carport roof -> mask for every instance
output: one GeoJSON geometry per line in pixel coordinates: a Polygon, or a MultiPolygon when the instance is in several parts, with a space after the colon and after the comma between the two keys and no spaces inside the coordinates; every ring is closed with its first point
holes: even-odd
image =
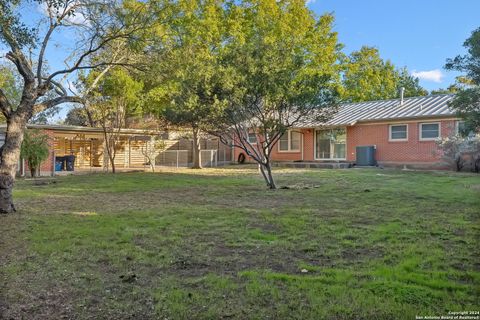
{"type": "MultiPolygon", "coordinates": [[[[88,132],[103,132],[102,128],[95,127],[77,126],[64,125],[52,124],[27,124],[27,129],[42,129],[60,131],[88,132]]],[[[120,129],[120,133],[127,134],[135,134],[152,135],[156,135],[164,133],[164,132],[152,130],[134,129],[120,129]]],[[[6,124],[0,124],[0,131],[6,131],[6,124]]]]}

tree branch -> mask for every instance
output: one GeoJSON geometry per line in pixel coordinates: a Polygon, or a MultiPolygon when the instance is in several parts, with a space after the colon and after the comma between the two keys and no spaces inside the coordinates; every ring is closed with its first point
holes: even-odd
{"type": "Polygon", "coordinates": [[[11,104],[7,97],[3,91],[4,90],[0,89],[0,110],[7,119],[11,113],[12,109],[11,108],[11,104]]]}
{"type": "Polygon", "coordinates": [[[52,79],[60,74],[64,74],[71,73],[77,70],[88,69],[92,69],[97,68],[102,66],[111,65],[132,66],[124,63],[118,63],[108,62],[100,63],[92,65],[84,66],[81,65],[85,59],[89,56],[102,49],[109,43],[113,41],[118,39],[127,38],[135,32],[142,29],[140,27],[127,31],[129,32],[115,34],[102,40],[97,46],[94,46],[93,43],[95,41],[96,35],[91,38],[90,42],[89,49],[84,52],[77,60],[72,67],[54,72],[47,79],[47,83],[52,79]]]}
{"type": "Polygon", "coordinates": [[[57,26],[57,24],[55,23],[51,23],[49,28],[42,42],[42,45],[40,51],[38,60],[37,73],[38,85],[41,86],[42,79],[46,79],[41,77],[43,76],[42,75],[43,59],[46,48],[51,35],[57,26]]]}
{"type": "Polygon", "coordinates": [[[37,104],[34,107],[34,113],[38,113],[42,111],[46,110],[60,104],[67,103],[77,103],[82,104],[84,103],[84,99],[80,97],[76,96],[59,96],[61,97],[54,98],[50,100],[37,104]]]}

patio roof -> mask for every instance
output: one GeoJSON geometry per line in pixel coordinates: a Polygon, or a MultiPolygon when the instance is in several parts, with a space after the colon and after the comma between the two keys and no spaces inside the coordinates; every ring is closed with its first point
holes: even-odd
{"type": "MultiPolygon", "coordinates": [[[[67,125],[49,124],[27,124],[27,129],[43,129],[59,131],[63,131],[86,132],[96,132],[100,133],[103,132],[103,129],[98,127],[74,126],[67,125]]],[[[120,129],[120,133],[125,134],[130,134],[153,135],[159,135],[165,133],[165,131],[146,130],[140,129],[120,129]]],[[[6,123],[0,125],[0,131],[6,131],[6,123]]]]}

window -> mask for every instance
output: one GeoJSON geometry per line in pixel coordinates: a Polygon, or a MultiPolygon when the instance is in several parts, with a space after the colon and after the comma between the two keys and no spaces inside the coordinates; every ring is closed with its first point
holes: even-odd
{"type": "Polygon", "coordinates": [[[316,130],[315,137],[315,158],[318,160],[340,160],[346,158],[346,130],[343,128],[336,128],[338,129],[326,130],[316,130]]]}
{"type": "Polygon", "coordinates": [[[440,127],[439,123],[421,123],[420,126],[420,140],[435,140],[435,139],[440,137],[440,127]]]}
{"type": "Polygon", "coordinates": [[[278,145],[279,145],[279,151],[285,151],[283,152],[292,151],[300,151],[301,139],[301,133],[294,131],[287,131],[280,137],[278,145]]]}
{"type": "Polygon", "coordinates": [[[408,125],[404,124],[400,124],[402,125],[390,125],[389,130],[389,140],[394,141],[404,141],[408,140],[408,125]]]}
{"type": "Polygon", "coordinates": [[[456,122],[455,131],[456,135],[459,135],[460,137],[464,137],[464,138],[469,136],[469,132],[467,132],[464,121],[458,121],[456,122]]]}
{"type": "Polygon", "coordinates": [[[249,133],[248,136],[248,142],[251,144],[256,144],[257,142],[257,140],[256,133],[249,133]]]}

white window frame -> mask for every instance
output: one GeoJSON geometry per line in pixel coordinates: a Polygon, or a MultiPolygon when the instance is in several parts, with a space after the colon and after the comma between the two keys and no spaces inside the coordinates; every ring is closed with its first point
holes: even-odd
{"type": "Polygon", "coordinates": [[[256,133],[252,132],[251,132],[247,134],[247,139],[250,144],[253,145],[257,144],[258,138],[256,133]],[[251,134],[255,134],[255,142],[250,141],[250,135],[253,135],[251,134]]]}
{"type": "Polygon", "coordinates": [[[441,137],[441,123],[439,122],[423,122],[419,124],[419,141],[434,141],[441,137]],[[432,138],[423,138],[422,133],[423,130],[422,129],[423,125],[428,125],[431,124],[437,124],[438,126],[438,137],[432,138]]]}
{"type": "Polygon", "coordinates": [[[286,150],[281,150],[280,147],[280,138],[278,139],[277,144],[277,149],[279,153],[296,153],[300,152],[303,146],[302,135],[301,131],[289,130],[284,133],[285,134],[287,134],[288,149],[286,150]],[[292,132],[295,132],[299,134],[300,135],[299,148],[297,149],[291,149],[292,138],[291,137],[292,132]]]}
{"type": "Polygon", "coordinates": [[[400,123],[398,124],[390,124],[389,127],[389,141],[395,142],[400,141],[408,141],[409,135],[409,128],[408,124],[404,123],[400,123]],[[394,126],[405,126],[406,128],[406,138],[396,139],[397,138],[392,138],[392,127],[394,126]]]}
{"type": "Polygon", "coordinates": [[[343,128],[345,131],[345,157],[343,158],[333,158],[335,157],[327,158],[317,158],[317,149],[318,147],[316,141],[317,141],[317,137],[318,131],[324,131],[329,129],[314,129],[314,138],[313,140],[314,146],[313,150],[314,154],[314,160],[327,161],[345,161],[348,153],[347,142],[348,136],[347,129],[348,128],[344,127],[343,128]]]}
{"type": "Polygon", "coordinates": [[[458,120],[456,121],[455,122],[455,135],[460,135],[460,123],[466,124],[465,123],[465,121],[463,120],[458,120]]]}

